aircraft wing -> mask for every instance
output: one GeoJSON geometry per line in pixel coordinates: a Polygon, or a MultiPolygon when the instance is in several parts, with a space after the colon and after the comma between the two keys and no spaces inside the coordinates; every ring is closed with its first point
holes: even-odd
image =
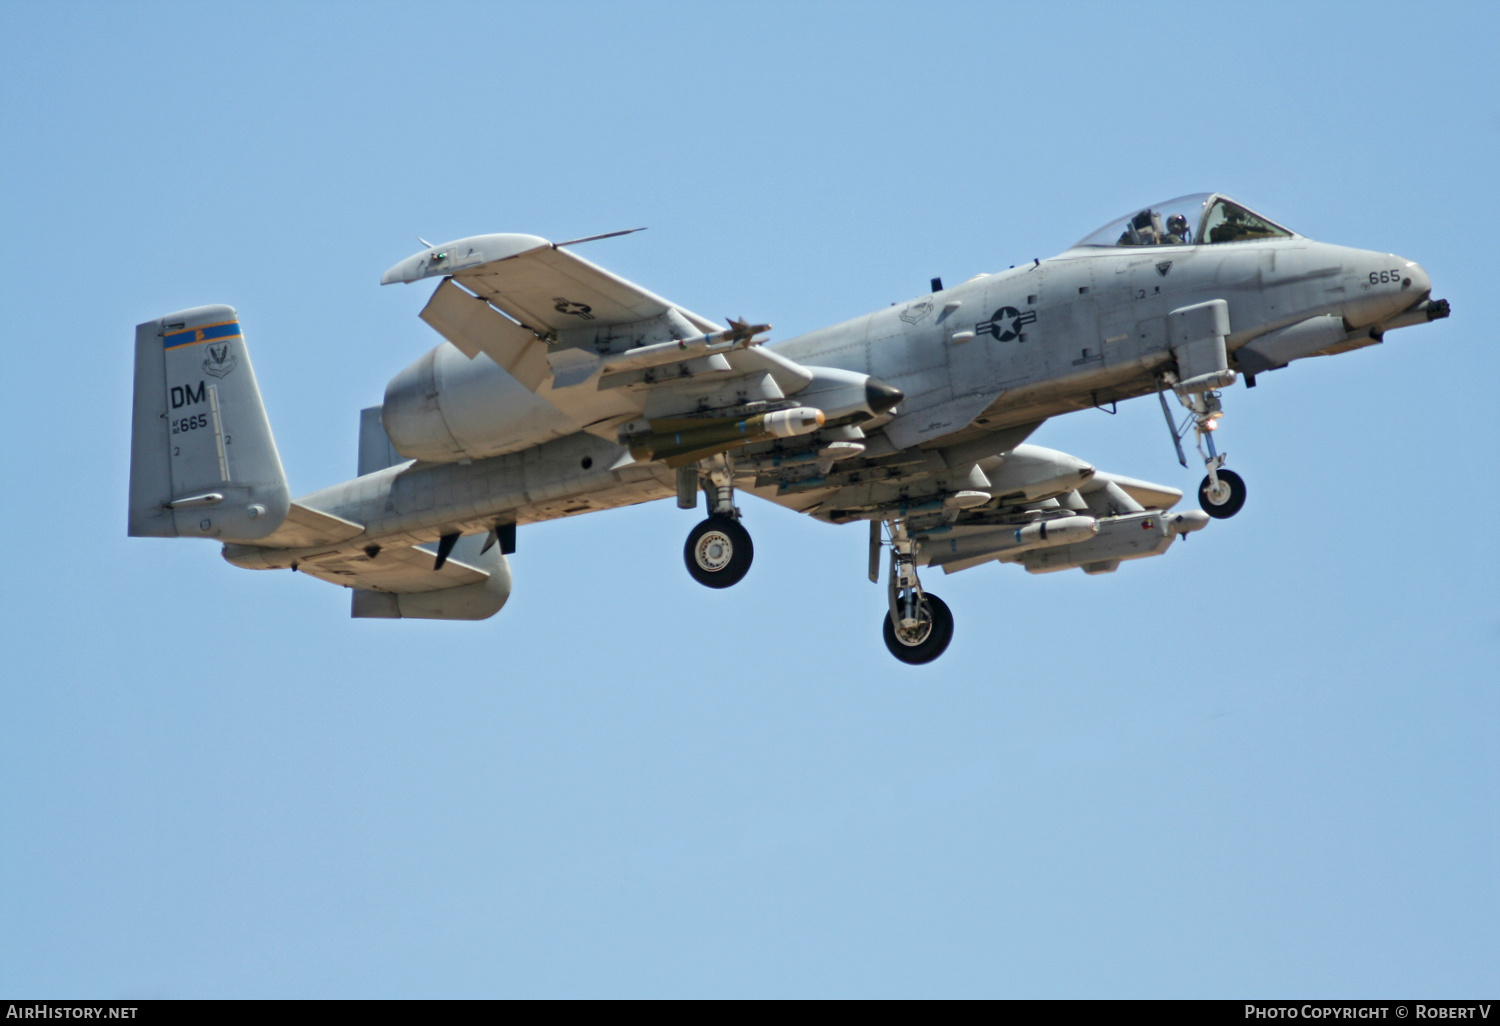
{"type": "Polygon", "coordinates": [[[742,391],[748,398],[780,399],[811,382],[813,374],[792,361],[750,343],[754,334],[767,326],[736,326],[729,331],[538,236],[508,234],[479,236],[437,246],[397,264],[384,274],[382,284],[443,278],[420,317],[472,360],[483,352],[527,388],[553,404],[582,429],[612,440],[616,426],[641,417],[665,417],[695,408],[695,400],[680,398],[706,382],[725,383],[737,378],[751,379],[742,391]]]}
{"type": "Polygon", "coordinates": [[[408,283],[432,277],[451,277],[523,326],[543,334],[590,326],[599,327],[635,323],[676,310],[701,332],[715,331],[720,327],[540,237],[520,234],[492,234],[454,241],[415,255],[386,271],[381,284],[408,283]]]}

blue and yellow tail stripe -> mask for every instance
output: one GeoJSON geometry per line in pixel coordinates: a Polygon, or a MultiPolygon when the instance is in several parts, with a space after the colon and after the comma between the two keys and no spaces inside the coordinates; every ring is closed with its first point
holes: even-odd
{"type": "Polygon", "coordinates": [[[242,337],[241,327],[237,321],[230,321],[207,325],[166,333],[163,336],[164,349],[169,349],[229,338],[242,337]]]}

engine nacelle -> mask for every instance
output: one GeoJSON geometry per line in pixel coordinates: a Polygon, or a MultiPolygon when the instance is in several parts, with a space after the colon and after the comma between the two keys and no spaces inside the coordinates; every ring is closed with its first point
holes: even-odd
{"type": "Polygon", "coordinates": [[[386,389],[380,420],[395,449],[405,458],[437,462],[450,462],[488,457],[516,451],[576,432],[580,428],[548,402],[529,391],[483,353],[471,360],[451,344],[445,343],[433,349],[392,378],[386,389]]]}

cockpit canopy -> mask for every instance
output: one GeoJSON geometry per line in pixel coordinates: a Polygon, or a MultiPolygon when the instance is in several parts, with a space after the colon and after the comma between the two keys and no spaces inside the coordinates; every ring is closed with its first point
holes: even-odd
{"type": "Polygon", "coordinates": [[[1220,194],[1200,192],[1144,208],[1111,222],[1077,243],[1075,247],[1129,247],[1228,243],[1291,237],[1294,233],[1220,194]]]}

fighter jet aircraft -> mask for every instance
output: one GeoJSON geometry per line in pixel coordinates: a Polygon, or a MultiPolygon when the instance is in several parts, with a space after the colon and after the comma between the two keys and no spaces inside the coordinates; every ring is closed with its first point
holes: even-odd
{"type": "Polygon", "coordinates": [[[508,560],[521,525],[674,496],[682,509],[708,508],[683,549],[688,572],[706,587],[727,588],[745,577],[754,553],[737,495],[743,491],[833,524],[868,523],[870,581],[886,566],[885,643],[896,659],[917,665],[938,658],[953,638],[953,614],[919,579],[920,567],[952,573],[990,562],[1017,563],[1030,572],[1112,573],[1122,561],[1164,554],[1175,538],[1239,511],[1247,490],[1215,445],[1224,388],[1309,357],[1342,353],[1380,342],[1387,331],[1448,316],[1421,266],[1398,256],[1315,242],[1220,194],[1198,194],[1134,210],[1054,257],[968,280],[830,327],[768,346],[769,325],[732,320],[727,328],[604,270],[562,243],[524,234],[481,235],[426,248],[386,271],[381,284],[439,281],[420,317],[446,340],[390,379],[382,405],[361,411],[357,478],[292,500],[234,308],[208,305],[167,315],[137,326],[129,534],[214,539],[234,566],[300,571],[352,589],[353,617],[484,619],[501,610],[512,588],[508,560]],[[1179,460],[1190,430],[1206,469],[1196,510],[1174,511],[1180,490],[1098,470],[1084,460],[1024,441],[1048,418],[1153,394],[1159,397],[1179,460]],[[1184,409],[1180,425],[1167,402],[1170,393],[1184,409]]]}

